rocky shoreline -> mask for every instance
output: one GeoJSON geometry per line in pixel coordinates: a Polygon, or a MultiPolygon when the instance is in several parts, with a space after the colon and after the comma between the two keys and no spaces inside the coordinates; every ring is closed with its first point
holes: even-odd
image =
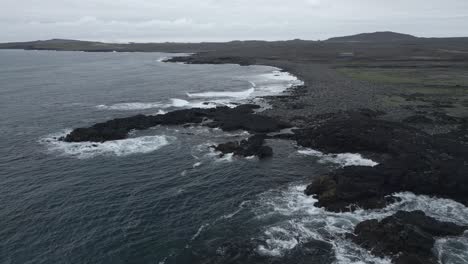
{"type": "Polygon", "coordinates": [[[353,234],[348,234],[347,237],[356,243],[372,252],[372,254],[380,257],[391,256],[396,264],[435,264],[439,262],[432,251],[436,238],[451,236],[461,236],[468,228],[467,226],[461,226],[451,223],[438,221],[433,218],[427,216],[421,211],[406,212],[404,211],[398,211],[394,215],[387,217],[380,221],[374,219],[365,221],[358,224],[355,229],[353,234]]]}
{"type": "MultiPolygon", "coordinates": [[[[344,107],[335,102],[336,108],[331,104],[321,109],[308,109],[308,103],[302,98],[313,91],[308,85],[313,85],[306,80],[306,86],[295,87],[288,95],[267,98],[275,107],[271,110],[255,114],[256,105],[241,105],[234,108],[220,107],[209,109],[194,108],[174,111],[163,115],[148,116],[142,115],[112,120],[85,128],[77,128],[61,140],[68,142],[78,142],[87,141],[100,142],[126,138],[130,131],[136,129],[145,129],[159,125],[175,125],[198,124],[210,127],[218,127],[225,131],[245,130],[254,135],[248,139],[237,142],[228,142],[213,147],[223,155],[230,154],[246,157],[251,156],[266,158],[273,155],[273,150],[264,144],[266,138],[278,138],[295,141],[301,147],[310,148],[327,153],[359,153],[378,162],[375,167],[351,166],[339,169],[326,175],[314,176],[305,193],[316,196],[318,200],[317,206],[336,212],[354,210],[358,208],[369,209],[382,208],[396,200],[391,195],[397,192],[408,191],[418,194],[449,198],[468,206],[468,165],[466,161],[468,150],[462,139],[466,137],[467,118],[453,118],[452,122],[459,127],[449,133],[434,136],[407,124],[413,121],[427,122],[427,117],[411,118],[405,122],[385,120],[382,116],[389,114],[368,103],[366,98],[361,102],[352,102],[344,107]],[[279,133],[283,128],[297,127],[292,134],[279,133]],[[369,106],[360,110],[359,106],[369,106]]],[[[362,222],[356,228],[354,234],[349,234],[348,238],[379,256],[390,256],[398,263],[438,263],[431,251],[435,237],[461,235],[466,228],[439,222],[426,216],[421,212],[399,212],[381,221],[373,220],[362,222]],[[377,239],[386,234],[395,234],[383,240],[377,239]]],[[[199,55],[184,57],[174,57],[167,61],[172,62],[219,64],[232,63],[243,65],[268,64],[263,61],[239,57],[212,57],[199,55]]],[[[276,61],[273,66],[284,66],[289,71],[301,65],[291,65],[288,61],[283,65],[276,61]]],[[[300,72],[291,71],[299,76],[300,72]]]]}
{"type": "Polygon", "coordinates": [[[266,133],[277,132],[283,129],[291,126],[284,122],[278,121],[270,117],[254,114],[254,110],[259,108],[259,105],[245,104],[232,108],[223,106],[210,109],[193,108],[173,111],[162,115],[138,115],[126,118],[118,118],[105,122],[96,124],[90,127],[84,128],[77,128],[65,136],[59,139],[66,142],[103,142],[113,140],[119,140],[127,138],[129,132],[133,130],[142,130],[161,125],[182,125],[197,124],[213,128],[219,128],[225,131],[243,130],[253,134],[249,139],[238,142],[230,142],[214,146],[215,150],[220,151],[222,155],[232,153],[237,156],[247,157],[252,156],[257,156],[260,158],[264,158],[272,156],[272,149],[264,144],[266,133]]]}

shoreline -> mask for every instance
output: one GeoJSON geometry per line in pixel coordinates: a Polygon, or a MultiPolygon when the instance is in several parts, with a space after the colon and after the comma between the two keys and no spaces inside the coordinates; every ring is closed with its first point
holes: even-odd
{"type": "Polygon", "coordinates": [[[376,85],[361,86],[360,83],[354,83],[342,76],[338,76],[330,67],[329,65],[316,63],[309,64],[275,60],[275,61],[232,58],[227,57],[220,60],[211,57],[205,58],[199,54],[194,54],[189,56],[175,57],[165,60],[165,62],[171,62],[191,64],[234,64],[242,66],[267,66],[277,68],[298,78],[304,84],[292,87],[281,94],[262,97],[272,103],[272,108],[260,113],[261,114],[284,120],[301,119],[298,125],[309,122],[313,116],[338,112],[363,109],[370,109],[374,111],[384,111],[380,104],[374,100],[380,90],[376,85]],[[351,86],[352,92],[348,93],[350,89],[338,89],[344,84],[351,86]],[[336,101],[342,102],[337,105],[336,101]]]}
{"type": "MultiPolygon", "coordinates": [[[[400,191],[409,191],[419,194],[434,195],[438,197],[450,198],[468,205],[465,174],[467,170],[463,160],[467,153],[463,147],[459,149],[457,136],[448,134],[436,137],[401,122],[389,121],[383,118],[384,114],[376,98],[382,95],[381,87],[359,87],[360,82],[348,84],[351,89],[344,89],[340,85],[350,80],[338,77],[329,69],[330,65],[309,64],[285,61],[266,64],[259,60],[252,64],[248,64],[246,60],[235,58],[231,60],[225,58],[220,61],[212,58],[205,58],[199,62],[215,64],[239,62],[244,65],[263,65],[277,67],[294,75],[304,82],[304,86],[292,88],[292,95],[277,95],[270,98],[274,108],[258,114],[247,111],[244,106],[226,115],[227,109],[204,111],[197,110],[175,111],[156,122],[160,124],[176,125],[195,122],[201,123],[200,115],[204,117],[214,117],[217,125],[233,122],[227,129],[247,128],[256,133],[274,132],[287,127],[284,123],[274,123],[273,120],[288,121],[289,125],[298,127],[294,135],[280,135],[276,137],[293,140],[303,147],[307,147],[329,153],[360,153],[367,157],[375,158],[382,164],[372,168],[357,166],[341,169],[319,177],[314,177],[305,194],[318,196],[319,207],[324,207],[331,211],[342,211],[354,204],[361,208],[382,208],[394,200],[387,200],[388,195],[400,191]],[[262,128],[248,127],[260,119],[267,126],[262,128]],[[180,119],[186,114],[194,116],[180,119]],[[242,123],[246,118],[250,122],[242,123]],[[232,113],[238,117],[232,118],[232,113]],[[459,169],[454,173],[453,168],[459,169]]],[[[396,216],[407,225],[425,229],[428,221],[437,226],[445,223],[433,223],[418,212],[408,216],[396,216]]],[[[249,143],[246,149],[238,149],[242,143],[227,142],[226,153],[245,151],[250,157],[252,153],[249,143]]],[[[252,144],[261,156],[268,152],[263,144],[263,138],[256,137],[252,144]]],[[[370,237],[378,231],[381,227],[372,222],[369,233],[357,231],[367,237],[358,241],[371,241],[370,237]]],[[[136,127],[142,129],[155,123],[140,115],[136,127]]],[[[430,264],[435,260],[424,251],[422,257],[430,264]]],[[[198,62],[192,58],[203,56],[198,53],[186,58],[192,64],[198,62]]],[[[384,245],[381,254],[392,255],[396,253],[386,251],[384,245]]],[[[388,232],[398,232],[400,226],[396,226],[388,232]]],[[[410,259],[414,257],[411,252],[403,256],[410,259]]],[[[390,246],[395,246],[396,241],[389,241],[390,246]]],[[[136,125],[132,124],[126,128],[134,129],[136,125]]],[[[465,120],[455,120],[463,125],[465,120]]],[[[117,139],[125,137],[122,133],[117,139]]],[[[135,119],[128,119],[131,124],[135,119]]],[[[427,236],[435,236],[428,232],[427,236]]],[[[102,122],[97,127],[104,126],[102,122]]],[[[420,237],[410,237],[416,240],[420,237]]],[[[97,141],[104,140],[98,137],[97,141]]]]}

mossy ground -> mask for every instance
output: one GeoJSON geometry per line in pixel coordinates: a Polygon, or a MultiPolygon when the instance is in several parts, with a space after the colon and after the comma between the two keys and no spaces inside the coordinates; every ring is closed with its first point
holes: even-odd
{"type": "Polygon", "coordinates": [[[417,111],[430,111],[442,112],[454,117],[468,117],[468,70],[463,67],[444,68],[430,67],[414,69],[401,67],[388,69],[389,68],[369,67],[341,67],[336,70],[342,74],[354,80],[365,81],[388,86],[387,96],[382,97],[382,103],[389,107],[403,107],[417,111]]]}

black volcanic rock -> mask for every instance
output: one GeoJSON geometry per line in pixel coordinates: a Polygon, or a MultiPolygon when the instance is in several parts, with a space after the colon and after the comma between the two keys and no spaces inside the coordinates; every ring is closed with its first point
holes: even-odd
{"type": "Polygon", "coordinates": [[[376,119],[377,113],[366,111],[354,111],[320,116],[318,120],[308,128],[295,130],[298,144],[305,147],[314,148],[328,153],[359,152],[388,153],[394,155],[407,152],[411,149],[412,151],[423,150],[431,140],[429,135],[414,128],[393,122],[376,119]]]}
{"type": "Polygon", "coordinates": [[[346,167],[314,179],[305,191],[306,195],[316,195],[318,199],[318,205],[332,211],[340,211],[357,208],[350,205],[356,205],[363,208],[380,208],[385,206],[388,201],[387,196],[395,192],[408,191],[416,193],[450,198],[468,205],[468,165],[465,160],[468,155],[468,148],[459,142],[457,137],[434,137],[418,130],[398,123],[380,120],[366,114],[353,112],[325,116],[310,128],[295,131],[295,136],[299,145],[330,153],[363,153],[381,163],[375,167],[355,166],[346,167]]]}
{"type": "Polygon", "coordinates": [[[435,237],[454,236],[462,235],[467,228],[451,223],[438,221],[431,217],[426,216],[423,211],[404,212],[406,211],[399,211],[393,215],[385,218],[381,221],[375,220],[369,220],[359,223],[354,230],[354,235],[348,235],[349,238],[359,245],[369,250],[375,255],[382,257],[387,256],[392,256],[397,264],[409,263],[422,264],[438,263],[437,258],[433,255],[432,250],[435,241],[435,237]]]}
{"type": "Polygon", "coordinates": [[[264,142],[266,136],[261,134],[257,134],[245,140],[238,142],[229,142],[221,144],[215,147],[215,150],[224,153],[222,155],[232,153],[236,156],[247,157],[252,156],[256,156],[261,159],[273,156],[272,148],[268,146],[264,146],[264,142]]]}
{"type": "Polygon", "coordinates": [[[166,114],[153,116],[140,115],[124,118],[120,118],[97,124],[87,128],[78,128],[74,130],[63,139],[67,142],[81,142],[85,141],[100,142],[111,140],[125,139],[131,130],[138,130],[147,129],[159,125],[171,125],[198,124],[202,123],[207,126],[212,127],[218,127],[226,131],[243,130],[255,133],[266,133],[280,130],[289,126],[289,125],[270,117],[254,114],[254,110],[259,106],[246,104],[247,105],[241,105],[235,108],[223,107],[219,107],[211,109],[202,109],[198,108],[178,110],[170,112],[166,114]]]}
{"type": "Polygon", "coordinates": [[[101,142],[112,140],[126,139],[128,132],[134,129],[145,129],[154,126],[158,124],[158,118],[154,116],[137,115],[131,117],[114,119],[103,123],[99,123],[92,126],[88,128],[79,128],[75,129],[65,137],[64,141],[69,142],[82,142],[84,141],[101,142]]]}
{"type": "Polygon", "coordinates": [[[237,64],[242,66],[246,66],[255,64],[255,60],[241,57],[232,56],[216,57],[212,57],[202,56],[195,54],[196,55],[189,56],[185,56],[173,57],[169,59],[165,60],[165,62],[176,62],[190,64],[237,64]]]}

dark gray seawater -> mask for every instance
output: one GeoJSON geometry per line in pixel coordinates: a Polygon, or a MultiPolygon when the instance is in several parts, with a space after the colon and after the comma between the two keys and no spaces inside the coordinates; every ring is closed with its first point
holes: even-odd
{"type": "MultiPolygon", "coordinates": [[[[381,210],[334,214],[313,206],[314,198],[303,196],[303,190],[311,178],[341,166],[360,164],[372,165],[372,161],[362,159],[358,154],[325,155],[309,150],[300,150],[288,141],[268,141],[274,150],[274,158],[265,161],[228,157],[220,158],[209,147],[214,144],[248,137],[244,131],[229,133],[202,127],[158,127],[145,131],[135,131],[129,139],[99,144],[58,142],[55,138],[75,127],[86,126],[110,119],[139,113],[154,114],[189,107],[208,107],[251,101],[261,102],[255,96],[276,93],[298,82],[294,77],[267,66],[207,65],[189,65],[162,63],[161,59],[171,55],[159,53],[97,53],[0,50],[0,222],[0,263],[304,263],[302,244],[312,241],[313,252],[306,263],[390,263],[388,259],[374,258],[365,251],[343,239],[343,234],[352,230],[355,224],[365,219],[382,218],[399,209],[408,210],[420,209],[439,219],[468,224],[468,208],[453,201],[401,193],[402,202],[381,210]]],[[[443,263],[468,263],[467,237],[438,240],[435,250],[443,263]]]]}

